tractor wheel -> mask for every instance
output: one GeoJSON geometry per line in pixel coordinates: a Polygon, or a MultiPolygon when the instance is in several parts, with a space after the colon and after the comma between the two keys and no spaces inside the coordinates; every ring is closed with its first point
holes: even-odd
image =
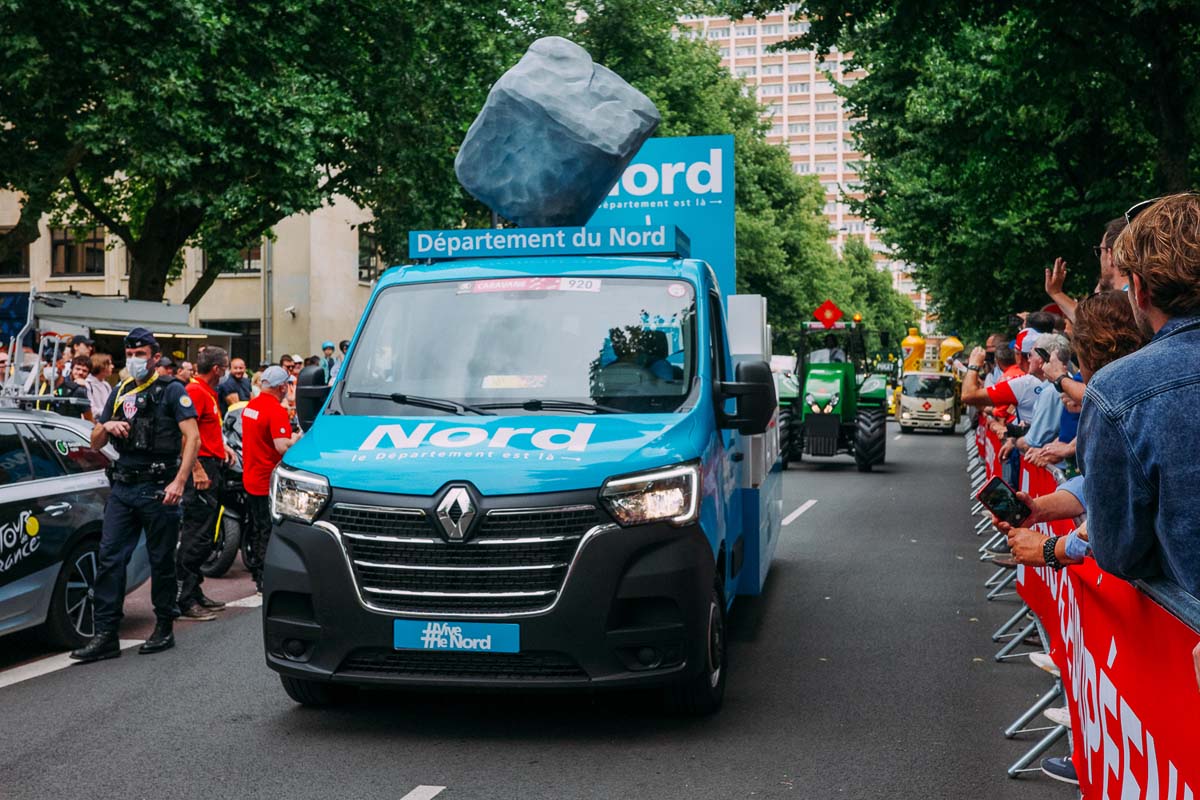
{"type": "Polygon", "coordinates": [[[869,472],[875,465],[884,463],[886,444],[886,417],[881,409],[865,408],[859,410],[857,415],[854,448],[854,455],[858,470],[862,472],[869,472]]]}
{"type": "Polygon", "coordinates": [[[792,434],[792,413],[791,406],[780,405],[778,419],[778,430],[781,466],[783,470],[787,469],[790,461],[791,447],[790,438],[792,434]]]}

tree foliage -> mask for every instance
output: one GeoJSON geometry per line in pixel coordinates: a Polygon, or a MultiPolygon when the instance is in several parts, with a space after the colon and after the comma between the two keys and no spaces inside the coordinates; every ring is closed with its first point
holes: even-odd
{"type": "MultiPolygon", "coordinates": [[[[809,32],[788,46],[825,50],[837,46],[869,75],[842,91],[853,114],[864,119],[857,128],[861,148],[871,159],[863,174],[867,197],[861,208],[913,267],[916,280],[933,294],[944,325],[977,334],[1014,311],[1043,305],[1043,269],[1059,254],[1072,263],[1071,289],[1079,293],[1093,286],[1098,267],[1089,249],[1099,241],[1104,223],[1138,200],[1194,185],[1200,127],[1199,72],[1200,6],[1171,0],[1119,4],[1116,0],[976,3],[962,0],[933,4],[904,0],[817,0],[800,4],[798,15],[811,21],[809,32]]],[[[736,12],[766,13],[770,3],[736,2],[736,12]]]]}

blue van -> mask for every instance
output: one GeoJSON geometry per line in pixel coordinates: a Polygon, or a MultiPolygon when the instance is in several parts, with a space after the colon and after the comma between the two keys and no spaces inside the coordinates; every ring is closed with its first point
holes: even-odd
{"type": "Polygon", "coordinates": [[[775,398],[762,298],[725,296],[706,262],[681,257],[549,256],[467,259],[389,269],[377,284],[335,385],[323,387],[319,368],[309,368],[299,377],[299,412],[306,434],[285,456],[272,478],[273,533],[264,569],[265,657],[294,701],[314,705],[329,703],[351,686],[578,688],[661,686],[675,707],[704,714],[720,707],[725,685],[725,615],[736,595],[760,593],[778,536],[781,509],[775,398]]]}

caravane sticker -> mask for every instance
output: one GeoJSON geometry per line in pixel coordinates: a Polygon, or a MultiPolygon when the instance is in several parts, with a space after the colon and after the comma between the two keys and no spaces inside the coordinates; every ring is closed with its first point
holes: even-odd
{"type": "Polygon", "coordinates": [[[484,458],[553,460],[555,451],[584,452],[596,426],[592,423],[579,423],[574,429],[552,428],[539,431],[531,427],[499,427],[493,431],[480,427],[452,427],[434,431],[435,423],[420,423],[408,429],[402,424],[377,425],[358,448],[359,453],[351,457],[354,462],[367,461],[365,453],[375,451],[374,460],[425,458],[484,458]],[[534,453],[506,450],[514,445],[514,440],[538,451],[534,453]]]}
{"type": "Polygon", "coordinates": [[[522,291],[557,291],[600,292],[603,280],[596,278],[529,277],[521,278],[492,279],[459,283],[457,294],[477,294],[522,291]]]}
{"type": "Polygon", "coordinates": [[[40,545],[40,524],[30,510],[20,512],[16,520],[0,526],[0,573],[8,571],[21,561],[36,552],[40,545]]]}

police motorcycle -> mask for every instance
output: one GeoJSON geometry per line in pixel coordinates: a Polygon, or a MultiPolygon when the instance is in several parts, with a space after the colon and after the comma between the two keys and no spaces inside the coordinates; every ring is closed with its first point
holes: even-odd
{"type": "Polygon", "coordinates": [[[250,539],[245,530],[249,517],[243,479],[242,432],[242,414],[245,404],[235,404],[226,414],[223,423],[223,431],[226,447],[234,456],[232,463],[226,464],[218,491],[219,510],[214,532],[213,549],[208,559],[201,567],[202,574],[207,577],[222,577],[230,568],[241,551],[243,563],[249,568],[251,562],[250,539]]]}

